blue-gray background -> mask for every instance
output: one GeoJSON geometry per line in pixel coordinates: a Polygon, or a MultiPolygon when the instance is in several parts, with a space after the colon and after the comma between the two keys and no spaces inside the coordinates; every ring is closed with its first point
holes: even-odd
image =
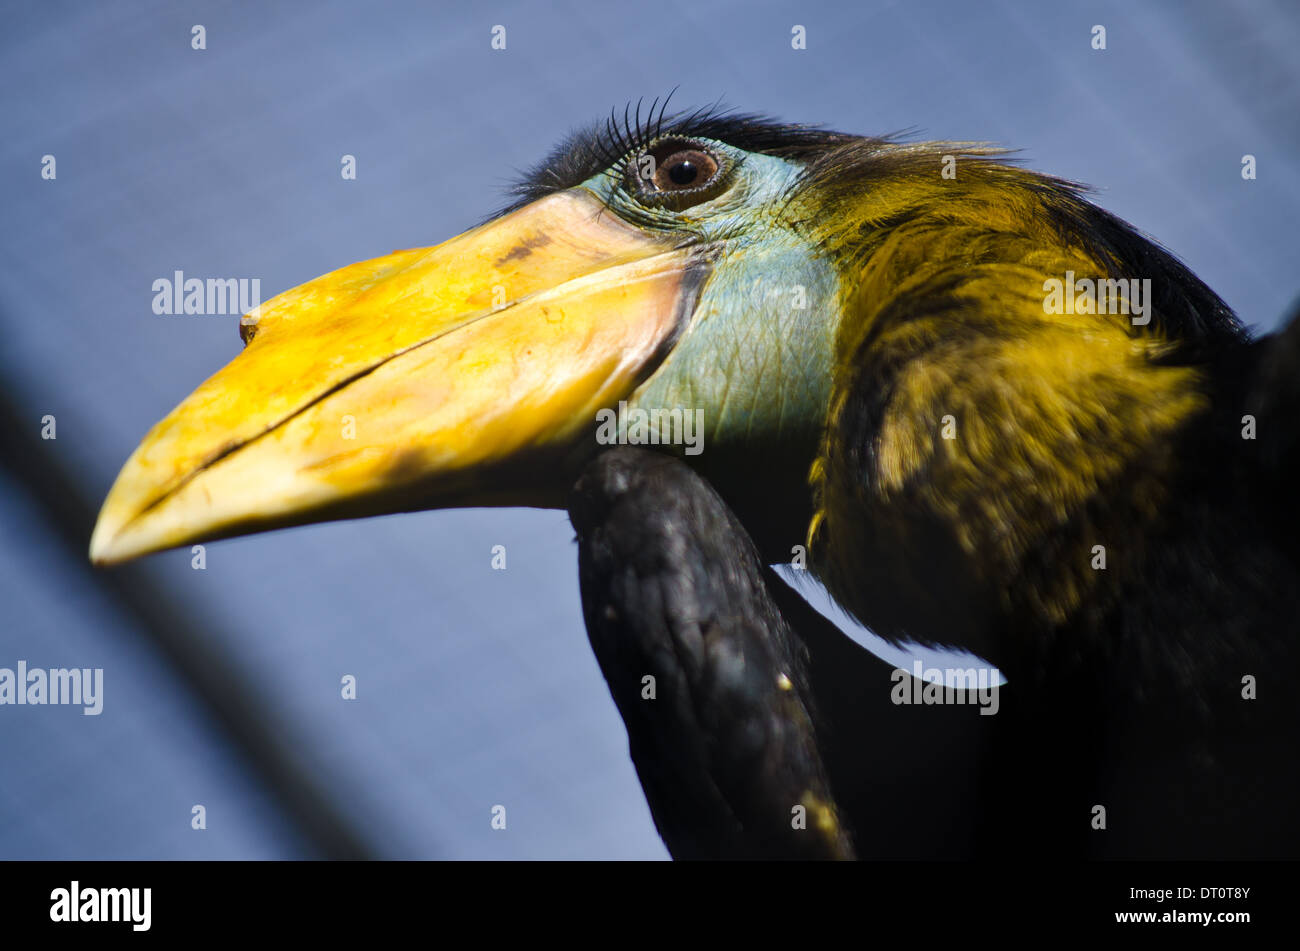
{"type": "MultiPolygon", "coordinates": [[[[1164,242],[1257,328],[1272,326],[1300,289],[1295,231],[1300,209],[1300,9],[1293,2],[1117,3],[771,3],[671,0],[648,3],[183,3],[159,2],[6,4],[0,36],[0,375],[35,434],[45,413],[57,416],[58,440],[42,443],[97,501],[145,430],[240,349],[235,319],[153,316],[151,282],[182,268],[188,275],[261,277],[264,298],[345,263],[452,237],[499,205],[514,170],[533,164],[567,128],[676,86],[680,105],[713,102],[871,134],[915,127],[934,137],[989,140],[1021,149],[1029,165],[1099,186],[1098,201],[1164,242]],[[1258,181],[1241,180],[1242,154],[1257,156],[1258,181]],[[340,179],[342,154],[357,156],[357,181],[340,179]],[[1092,25],[1106,25],[1108,50],[1090,49],[1092,25]],[[57,180],[40,179],[42,155],[57,156],[57,180]],[[507,50],[489,49],[493,25],[507,27],[507,50]],[[207,27],[207,50],[190,49],[194,23],[207,27]],[[792,25],[806,26],[808,49],[791,50],[792,25]]],[[[302,781],[320,790],[374,855],[407,857],[664,857],[626,753],[626,737],[587,644],[580,617],[572,533],[562,512],[468,510],[311,527],[208,546],[206,571],[191,571],[188,551],[152,556],[146,571],[185,610],[187,636],[202,637],[237,673],[226,688],[234,706],[253,696],[302,781]],[[357,676],[359,700],[340,700],[339,678],[357,676]],[[508,830],[490,830],[489,809],[507,805],[508,830]],[[490,548],[507,546],[508,571],[490,570],[490,548]]],[[[78,557],[59,545],[34,497],[0,469],[0,665],[105,667],[105,712],[96,719],[62,707],[0,707],[0,858],[259,858],[322,854],[264,777],[78,557]],[[192,804],[207,806],[208,830],[190,830],[192,804]]]]}

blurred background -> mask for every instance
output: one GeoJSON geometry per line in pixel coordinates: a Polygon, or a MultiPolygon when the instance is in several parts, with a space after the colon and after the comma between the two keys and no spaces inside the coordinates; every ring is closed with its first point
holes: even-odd
{"type": "Polygon", "coordinates": [[[604,3],[129,3],[5,4],[0,42],[0,424],[0,666],[104,668],[104,713],[85,717],[79,707],[0,706],[0,858],[665,858],[627,754],[625,732],[585,639],[571,529],[563,512],[470,509],[328,524],[209,545],[203,571],[183,549],[109,572],[92,571],[84,555],[92,520],[119,467],[150,425],[240,350],[236,318],[154,315],[152,282],[182,269],[189,277],[260,277],[263,299],[343,264],[452,237],[500,206],[515,172],[536,162],[570,128],[676,87],[679,107],[712,102],[867,134],[915,129],[925,136],[992,141],[1018,149],[1029,166],[1098,186],[1096,200],[1168,246],[1259,331],[1272,327],[1300,290],[1300,8],[1291,1],[1091,4],[672,0],[621,7],[604,3]],[[507,546],[508,570],[491,570],[492,546],[507,546]],[[508,807],[507,831],[489,828],[495,804],[508,807]],[[1242,181],[1242,155],[1256,156],[1258,180],[1242,181]],[[340,178],[342,155],[356,155],[356,181],[340,178]],[[340,678],[357,677],[357,700],[341,699],[340,678]],[[1107,50],[1091,48],[1093,25],[1106,26],[1107,50]],[[191,829],[193,805],[205,806],[207,829],[191,829]],[[806,28],[807,49],[791,49],[793,25],[806,28]],[[44,416],[55,416],[57,439],[40,439],[44,416]],[[205,27],[206,50],[191,49],[193,25],[205,27]],[[493,26],[506,27],[506,49],[491,49],[493,26]],[[57,178],[42,179],[42,156],[55,156],[57,178]]]}

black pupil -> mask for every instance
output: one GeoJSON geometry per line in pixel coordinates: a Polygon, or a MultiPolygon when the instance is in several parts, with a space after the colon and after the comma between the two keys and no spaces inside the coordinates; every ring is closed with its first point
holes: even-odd
{"type": "Polygon", "coordinates": [[[668,174],[671,181],[675,184],[685,186],[694,182],[698,174],[698,170],[695,164],[689,160],[683,160],[672,165],[668,174]]]}

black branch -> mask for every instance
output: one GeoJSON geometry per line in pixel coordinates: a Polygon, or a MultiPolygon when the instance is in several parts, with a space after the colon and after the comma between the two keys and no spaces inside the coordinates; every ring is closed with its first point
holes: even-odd
{"type": "Polygon", "coordinates": [[[591,462],[570,495],[569,514],[578,534],[582,596],[589,637],[629,734],[630,749],[658,829],[675,858],[853,858],[854,851],[837,809],[818,747],[806,649],[786,623],[767,590],[763,567],[745,531],[710,486],[683,464],[669,457],[634,449],[614,449],[591,462]]]}

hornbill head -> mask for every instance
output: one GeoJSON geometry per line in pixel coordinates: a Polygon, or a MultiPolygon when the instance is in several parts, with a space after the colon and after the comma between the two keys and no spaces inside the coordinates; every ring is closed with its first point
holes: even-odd
{"type": "Polygon", "coordinates": [[[334,271],[272,298],[240,321],[245,349],[155,426],[125,464],[106,501],[90,544],[93,561],[108,564],[172,546],[300,523],[426,508],[491,504],[563,507],[566,490],[584,461],[610,441],[653,444],[684,456],[737,492],[739,502],[804,512],[781,530],[787,552],[807,525],[806,478],[828,405],[840,280],[807,224],[818,213],[804,185],[809,157],[849,136],[703,112],[674,118],[653,110],[650,119],[612,121],[572,137],[530,175],[515,205],[486,223],[435,247],[401,251],[334,271]]]}

